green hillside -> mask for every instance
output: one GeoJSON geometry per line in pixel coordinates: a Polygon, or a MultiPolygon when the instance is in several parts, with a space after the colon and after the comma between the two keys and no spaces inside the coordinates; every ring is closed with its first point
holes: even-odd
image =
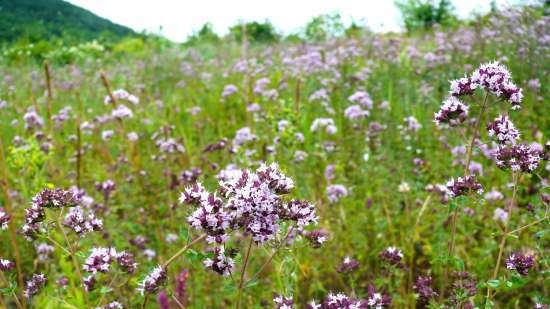
{"type": "Polygon", "coordinates": [[[118,38],[129,35],[136,34],[131,29],[114,23],[104,18],[99,17],[89,11],[61,0],[0,0],[0,42],[11,42],[19,40],[26,40],[30,42],[58,37],[61,37],[75,41],[87,41],[104,37],[111,38],[118,38]]]}

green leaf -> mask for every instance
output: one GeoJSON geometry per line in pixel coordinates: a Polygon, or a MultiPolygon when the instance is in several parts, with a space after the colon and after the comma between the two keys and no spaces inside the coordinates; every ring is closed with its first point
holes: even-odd
{"type": "Polygon", "coordinates": [[[498,288],[500,284],[500,280],[496,279],[492,280],[487,281],[488,286],[492,287],[493,288],[498,288]]]}

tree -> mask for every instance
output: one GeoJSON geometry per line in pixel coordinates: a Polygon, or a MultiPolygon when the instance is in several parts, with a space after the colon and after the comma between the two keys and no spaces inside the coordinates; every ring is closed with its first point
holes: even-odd
{"type": "Polygon", "coordinates": [[[428,29],[432,28],[434,24],[449,25],[457,20],[456,16],[453,12],[454,9],[450,0],[439,0],[437,4],[435,4],[434,0],[403,0],[399,1],[396,1],[396,6],[400,9],[405,27],[409,32],[421,29],[428,29]]]}
{"type": "Polygon", "coordinates": [[[341,16],[336,13],[334,14],[328,14],[322,15],[315,17],[306,25],[305,30],[305,36],[307,40],[316,42],[325,40],[332,37],[340,36],[344,34],[345,28],[341,20],[341,16]]]}
{"type": "Polygon", "coordinates": [[[205,23],[197,33],[196,31],[193,35],[189,36],[185,43],[187,45],[195,45],[201,43],[216,43],[220,41],[220,39],[218,35],[214,32],[213,27],[211,23],[205,23]]]}
{"type": "MultiPolygon", "coordinates": [[[[278,41],[280,37],[277,33],[273,25],[267,20],[262,23],[255,21],[244,24],[246,30],[247,40],[251,42],[260,42],[267,43],[274,42],[278,41]]],[[[231,35],[238,41],[242,41],[243,29],[243,25],[240,23],[233,26],[229,29],[231,35]]]]}

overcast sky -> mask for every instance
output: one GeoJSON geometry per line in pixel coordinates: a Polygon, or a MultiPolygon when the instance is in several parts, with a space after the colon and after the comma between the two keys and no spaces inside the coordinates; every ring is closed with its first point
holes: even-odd
{"type": "MultiPolygon", "coordinates": [[[[107,18],[114,22],[130,27],[137,31],[146,30],[150,32],[159,33],[175,41],[184,41],[187,37],[207,22],[212,23],[216,32],[220,34],[225,34],[228,28],[240,20],[249,21],[262,21],[269,19],[280,32],[287,34],[299,31],[312,17],[322,14],[339,12],[347,25],[353,20],[360,24],[366,25],[376,31],[400,30],[400,15],[392,0],[65,0],[74,4],[85,8],[100,16],[107,18]]],[[[458,16],[467,17],[474,11],[481,12],[489,10],[490,0],[453,0],[458,16]]],[[[518,3],[522,0],[497,0],[498,5],[504,5],[518,3]]]]}

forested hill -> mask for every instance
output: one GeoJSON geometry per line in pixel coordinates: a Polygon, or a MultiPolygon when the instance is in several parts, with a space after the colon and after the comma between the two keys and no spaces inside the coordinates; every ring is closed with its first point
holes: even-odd
{"type": "Polygon", "coordinates": [[[0,0],[0,42],[11,42],[19,40],[27,40],[30,42],[58,37],[66,38],[76,41],[87,41],[103,37],[112,38],[118,38],[129,35],[136,34],[131,29],[114,23],[104,18],[98,16],[89,11],[62,0],[0,0]]]}

